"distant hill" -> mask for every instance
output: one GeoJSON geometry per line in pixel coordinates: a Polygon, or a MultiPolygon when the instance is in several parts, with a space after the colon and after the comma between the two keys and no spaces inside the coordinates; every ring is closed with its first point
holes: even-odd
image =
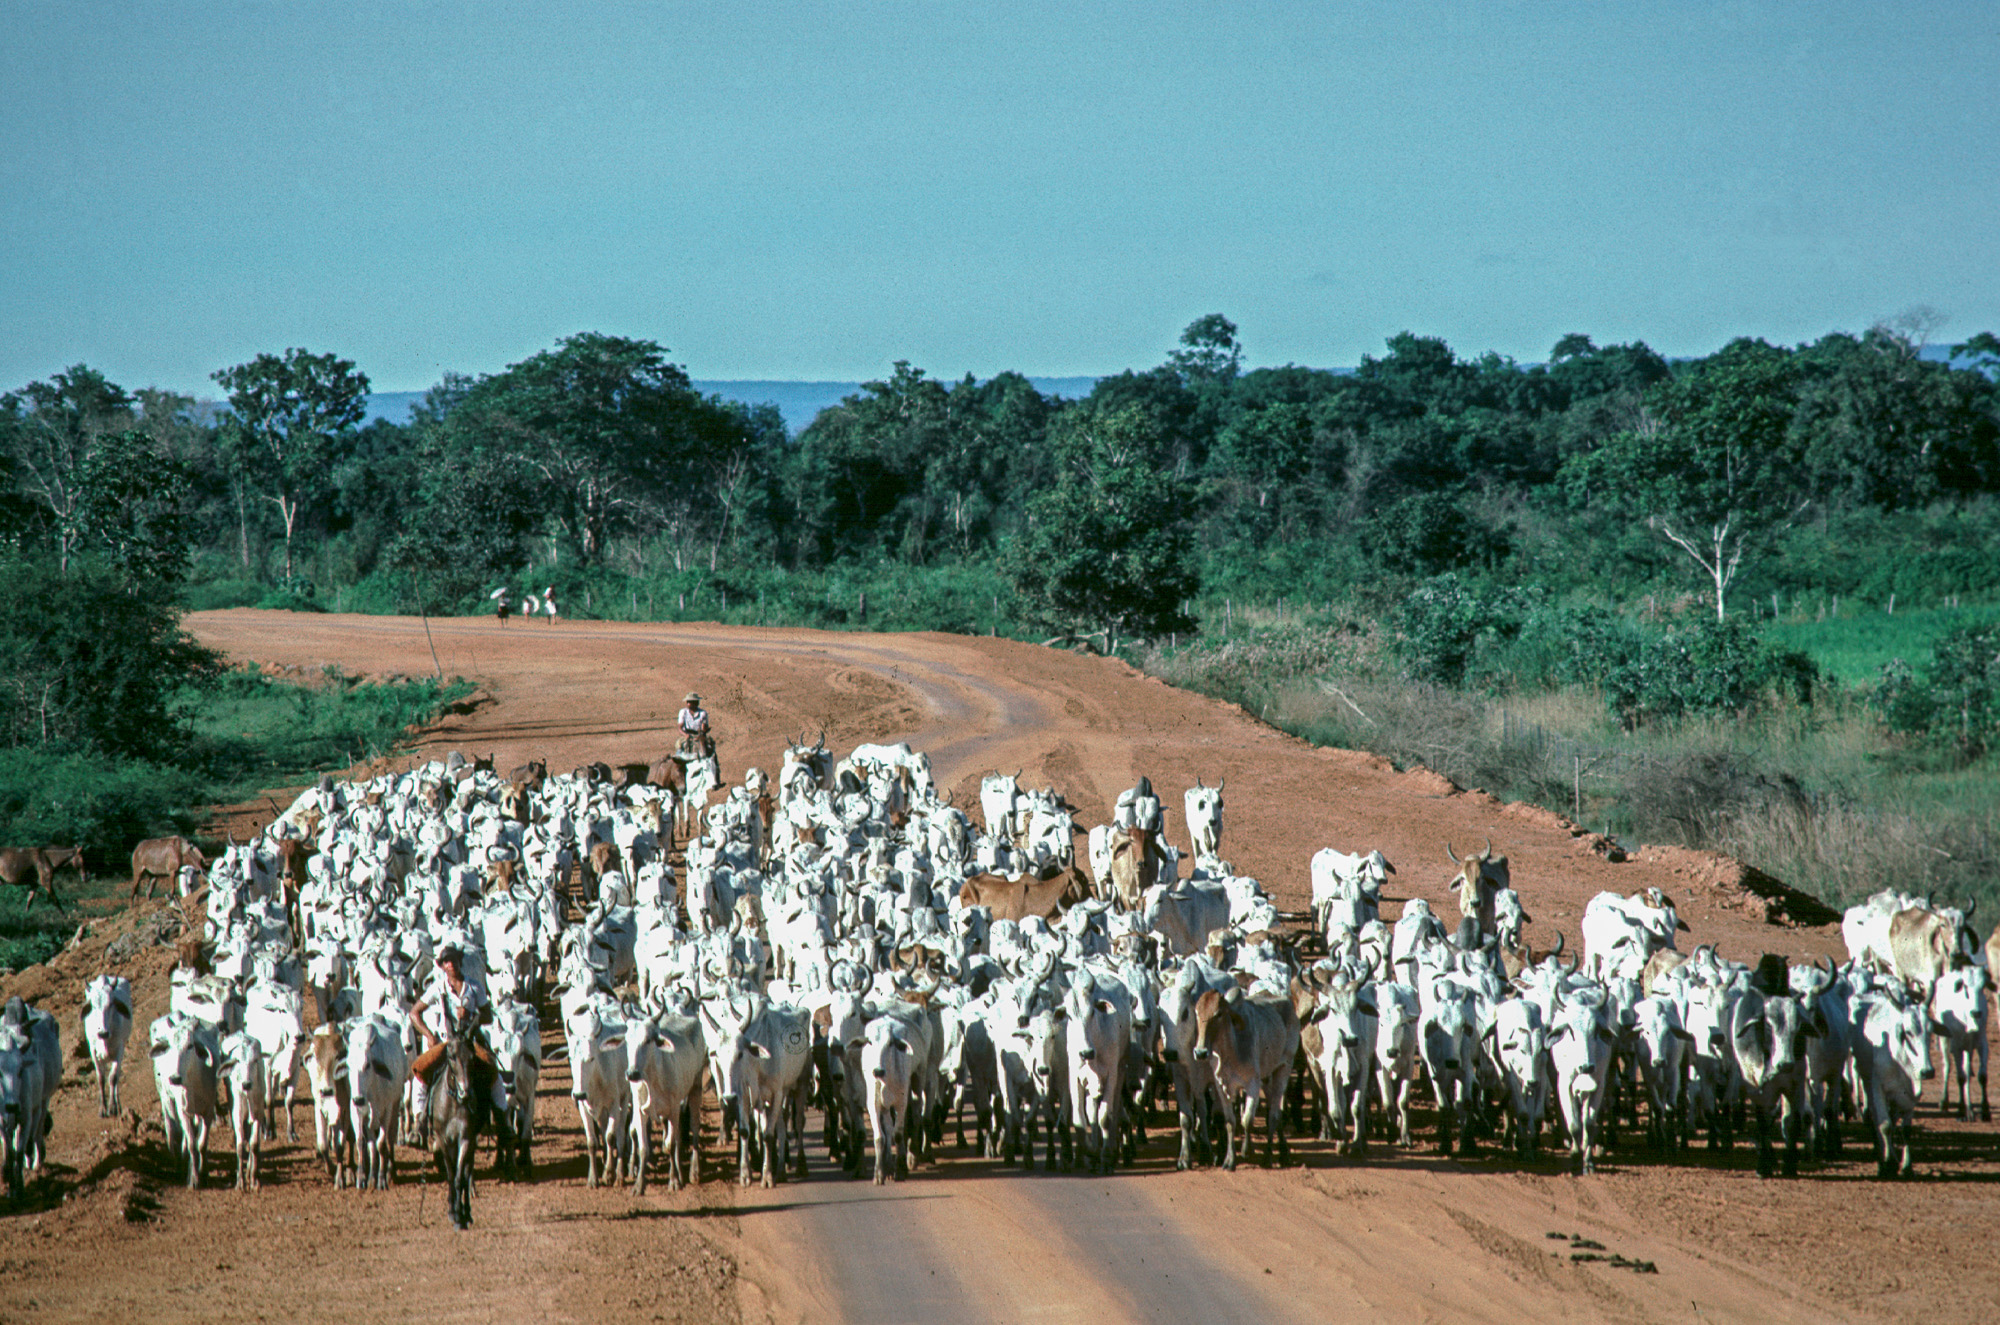
{"type": "MultiPolygon", "coordinates": [[[[805,427],[820,411],[862,391],[862,382],[752,380],[744,381],[693,381],[695,390],[750,405],[771,403],[777,406],[789,431],[796,433],[805,427]]],[[[385,419],[397,423],[406,422],[414,405],[424,397],[425,392],[388,392],[370,394],[366,420],[385,419]]],[[[1028,380],[1043,394],[1073,398],[1087,397],[1098,379],[1094,377],[1032,377],[1028,380]]]]}

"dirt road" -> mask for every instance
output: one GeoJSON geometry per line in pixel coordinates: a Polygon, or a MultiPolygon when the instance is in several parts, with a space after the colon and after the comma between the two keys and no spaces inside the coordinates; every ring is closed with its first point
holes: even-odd
{"type": "MultiPolygon", "coordinates": [[[[539,1180],[526,1186],[482,1180],[473,1234],[451,1237],[405,1152],[405,1186],[384,1195],[332,1194],[304,1151],[279,1147],[269,1187],[254,1196],[169,1189],[145,1125],[100,1122],[88,1083],[67,1085],[51,1143],[59,1178],[36,1211],[0,1219],[0,1319],[31,1318],[194,1318],[218,1294],[278,1318],[330,1310],[350,1322],[405,1318],[416,1294],[448,1319],[1092,1320],[1974,1319],[2000,1300],[2000,1273],[1990,1252],[1996,1133],[1923,1114],[1919,1182],[1875,1184],[1862,1147],[1792,1183],[1758,1181],[1746,1150],[1661,1162],[1627,1145],[1591,1180],[1495,1157],[1440,1158],[1419,1120],[1419,1146],[1339,1161],[1317,1143],[1296,1144],[1293,1168],[1175,1173],[1163,1142],[1112,1179],[1004,1170],[946,1145],[943,1162],[885,1190],[830,1175],[815,1143],[812,1179],[766,1192],[720,1181],[713,1152],[701,1187],[675,1194],[585,1190],[564,1065],[552,1057],[540,1102],[539,1180]],[[1613,1267],[1611,1255],[1653,1264],[1656,1274],[1613,1267]]],[[[422,738],[420,758],[454,748],[558,766],[657,758],[684,691],[700,690],[715,717],[727,776],[755,762],[773,771],[784,740],[824,728],[831,746],[900,738],[931,752],[940,783],[975,804],[978,775],[996,768],[1059,787],[1093,824],[1142,772],[1169,798],[1169,835],[1183,841],[1176,789],[1227,779],[1223,853],[1290,907],[1306,903],[1308,857],[1317,846],[1380,847],[1399,868],[1391,893],[1445,907],[1446,842],[1463,851],[1489,838],[1509,855],[1543,947],[1602,889],[1667,888],[1694,932],[1732,956],[1838,954],[1838,931],[1777,923],[1813,910],[1722,859],[1649,849],[1620,864],[1559,818],[1350,753],[1315,751],[1225,705],[1163,687],[1124,665],[995,640],[934,635],[872,636],[713,627],[432,621],[337,617],[234,611],[190,617],[196,635],[238,659],[371,676],[430,673],[433,657],[481,685],[479,703],[422,738]]],[[[102,963],[102,935],[10,982],[64,1016],[68,1041],[79,987],[102,963]]],[[[141,1022],[164,1009],[165,949],[132,959],[141,1022]]],[[[126,1108],[155,1116],[142,1060],[126,1085],[126,1108]]]]}

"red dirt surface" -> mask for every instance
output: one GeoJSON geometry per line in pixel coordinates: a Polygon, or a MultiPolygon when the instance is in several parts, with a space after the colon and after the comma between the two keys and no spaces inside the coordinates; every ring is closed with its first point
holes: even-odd
{"type": "MultiPolygon", "coordinates": [[[[1991,1254],[2000,1154],[1994,1129],[1921,1112],[1917,1179],[1877,1184],[1864,1141],[1794,1181],[1756,1179],[1748,1148],[1663,1162],[1628,1143],[1591,1179],[1494,1155],[1440,1158],[1420,1117],[1418,1147],[1338,1160],[1317,1143],[1294,1143],[1294,1168],[1176,1173],[1162,1141],[1115,1178],[1020,1174],[943,1147],[944,1162],[885,1190],[831,1176],[814,1132],[812,1181],[739,1190],[712,1142],[699,1189],[587,1190],[564,1062],[553,1053],[542,1086],[534,1183],[480,1177],[472,1232],[453,1235],[411,1149],[391,1193],[334,1193],[312,1160],[308,1111],[301,1145],[267,1145],[263,1192],[227,1191],[228,1141],[212,1142],[207,1190],[180,1190],[161,1153],[150,1070],[140,1046],[127,1064],[123,1120],[100,1120],[87,1062],[73,1056],[50,1143],[52,1177],[0,1221],[0,1320],[263,1318],[502,1320],[1218,1320],[1968,1320],[1989,1318],[2000,1297],[2000,1263],[1991,1254]],[[1653,1275],[1572,1258],[1574,1236],[1658,1269],[1653,1275]]],[[[442,668],[479,684],[477,700],[415,740],[417,760],[455,749],[559,767],[657,758],[685,690],[701,691],[715,720],[726,776],[776,764],[785,740],[824,729],[830,746],[903,739],[932,754],[940,784],[975,806],[978,775],[997,768],[1065,791],[1087,827],[1143,772],[1159,786],[1178,839],[1178,788],[1228,780],[1223,852],[1290,909],[1307,905],[1309,855],[1319,847],[1381,848],[1400,870],[1391,890],[1447,910],[1445,845],[1475,849],[1488,837],[1510,857],[1538,948],[1569,934],[1594,892],[1666,888],[1699,941],[1734,957],[1843,955],[1836,926],[1800,927],[1816,908],[1726,858],[1650,847],[1619,863],[1564,819],[1355,753],[1317,750],[1265,727],[1236,707],[1174,690],[1119,663],[992,639],[594,623],[508,625],[482,619],[430,623],[442,668]]],[[[238,660],[377,677],[431,673],[431,645],[415,620],[235,611],[190,616],[193,633],[238,660]]],[[[105,921],[55,961],[0,982],[57,1013],[73,1046],[82,984],[107,965],[105,945],[151,912],[105,921]]],[[[171,948],[147,947],[116,967],[134,980],[139,1028],[164,1010],[171,948]]]]}

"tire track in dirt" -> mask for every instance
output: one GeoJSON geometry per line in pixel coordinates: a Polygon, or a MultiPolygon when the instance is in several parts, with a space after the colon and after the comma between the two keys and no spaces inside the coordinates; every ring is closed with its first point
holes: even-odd
{"type": "MultiPolygon", "coordinates": [[[[715,1187],[642,1201],[554,1185],[545,1198],[571,1218],[632,1218],[635,1232],[676,1211],[731,1249],[764,1292],[749,1305],[779,1318],[1208,1319],[1248,1316],[1363,1319],[1840,1319],[1843,1315],[1959,1318],[2000,1296],[2000,1273],[1988,1264],[1895,1251],[1948,1244],[1983,1183],[1997,1178],[1989,1130],[1959,1129],[1925,1114],[1925,1133],[1963,1142],[1942,1181],[1885,1187],[1849,1182],[1866,1158],[1796,1183],[1758,1183],[1743,1152],[1663,1163],[1622,1150],[1589,1182],[1561,1176],[1554,1158],[1523,1167],[1491,1154],[1468,1162],[1378,1147],[1364,1161],[1340,1161],[1310,1141],[1294,1147],[1311,1168],[1175,1174],[1158,1140],[1138,1168],[1108,1179],[1016,1175],[956,1154],[885,1191],[821,1176],[768,1193],[715,1187]],[[1651,1277],[1562,1259],[1539,1242],[1555,1229],[1584,1233],[1661,1270],[1651,1277]],[[1874,1297],[1894,1277],[1893,1308],[1874,1297]],[[1799,1250],[1809,1228],[1817,1255],[1799,1250]]],[[[655,754],[684,689],[740,694],[763,710],[719,713],[726,772],[775,758],[781,742],[825,720],[830,744],[903,739],[930,751],[942,786],[999,766],[1112,796],[1145,770],[1163,791],[1227,777],[1230,813],[1223,849],[1288,907],[1304,903],[1307,858],[1318,845],[1381,846],[1401,868],[1395,891],[1446,909],[1443,845],[1491,838],[1510,854],[1545,947],[1598,889],[1668,888],[1698,937],[1743,958],[1768,948],[1799,957],[1839,951],[1837,933],[1766,925],[1693,853],[1649,853],[1629,864],[1609,865],[1559,819],[1348,752],[1314,750],[1251,721],[1236,707],[1168,689],[1116,664],[990,639],[593,623],[505,633],[486,620],[431,623],[448,669],[473,673],[497,700],[424,736],[423,754],[499,744],[503,761],[545,755],[554,766],[655,754]],[[837,671],[869,672],[888,689],[844,696],[827,679],[837,671]]],[[[240,655],[370,673],[430,671],[420,622],[227,611],[190,617],[195,633],[240,655]]]]}

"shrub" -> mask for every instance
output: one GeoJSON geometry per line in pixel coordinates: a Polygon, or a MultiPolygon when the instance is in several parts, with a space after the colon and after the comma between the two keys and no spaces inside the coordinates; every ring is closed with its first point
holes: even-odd
{"type": "Polygon", "coordinates": [[[1375,513],[1367,522],[1364,543],[1374,561],[1388,570],[1408,574],[1436,575],[1456,568],[1496,564],[1506,558],[1508,546],[1504,535],[1466,510],[1469,496],[1429,492],[1407,497],[1375,513]]]}
{"type": "Polygon", "coordinates": [[[184,684],[210,674],[217,660],[180,630],[177,609],[163,594],[128,585],[108,569],[84,559],[73,560],[66,572],[46,558],[0,557],[0,576],[9,590],[0,600],[0,746],[26,746],[95,751],[112,756],[165,759],[185,735],[170,704],[173,696],[184,684]]]}
{"type": "Polygon", "coordinates": [[[1674,720],[1693,713],[1734,711],[1743,714],[1767,696],[1788,697],[1800,703],[1812,702],[1817,672],[1808,656],[1767,643],[1738,621],[1681,626],[1641,646],[1629,660],[1611,670],[1604,680],[1607,704],[1627,729],[1651,722],[1674,720]]]}
{"type": "Polygon", "coordinates": [[[1921,677],[1899,658],[1884,666],[1875,697],[1891,730],[1918,736],[1933,744],[1950,747],[1966,758],[1976,758],[1992,750],[2000,739],[2000,625],[1956,629],[1935,644],[1933,657],[1921,677]]]}
{"type": "Polygon", "coordinates": [[[0,842],[23,845],[81,845],[86,849],[93,873],[122,868],[122,854],[141,838],[189,829],[193,821],[186,808],[203,802],[211,788],[206,779],[194,771],[137,760],[109,759],[91,754],[20,748],[0,751],[0,842]]]}
{"type": "Polygon", "coordinates": [[[1498,618],[1493,604],[1455,574],[1446,573],[1421,584],[1404,599],[1394,615],[1398,634],[1397,650],[1413,680],[1455,686],[1465,682],[1482,634],[1511,633],[1511,623],[1498,618]]]}

